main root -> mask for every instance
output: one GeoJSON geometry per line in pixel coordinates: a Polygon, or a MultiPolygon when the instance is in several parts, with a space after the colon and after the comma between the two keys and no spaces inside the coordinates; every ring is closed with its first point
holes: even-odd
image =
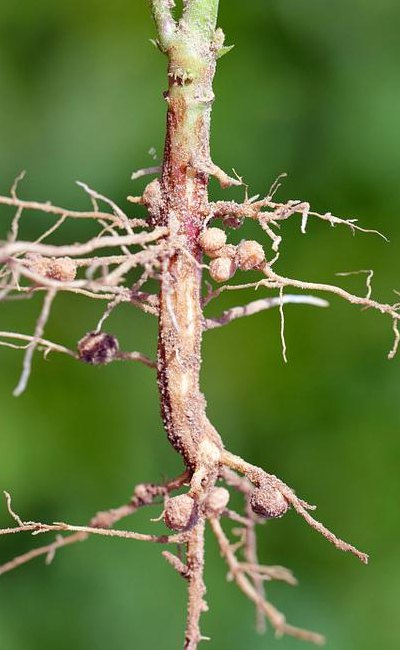
{"type": "Polygon", "coordinates": [[[228,51],[222,30],[216,28],[218,0],[185,0],[180,20],[174,19],[173,0],[150,0],[158,32],[157,46],[168,55],[167,128],[163,165],[134,172],[132,179],[156,173],[141,196],[128,196],[129,203],[147,208],[147,220],[131,217],[112,200],[79,182],[91,204],[91,210],[79,211],[19,198],[18,193],[23,174],[14,181],[9,196],[0,197],[0,204],[14,211],[7,240],[0,243],[0,303],[45,295],[32,333],[0,331],[0,345],[23,350],[22,371],[13,395],[18,396],[27,388],[35,352],[61,353],[86,364],[101,366],[120,360],[139,362],[157,371],[161,410],[167,437],[184,462],[185,473],[163,484],[139,484],[128,504],[96,514],[86,527],[59,522],[48,524],[23,520],[13,511],[10,496],[6,493],[7,508],[16,525],[0,530],[0,536],[26,532],[36,535],[57,533],[54,541],[29,551],[0,566],[0,576],[42,555],[49,565],[59,549],[98,535],[163,544],[179,544],[179,555],[164,549],[163,556],[188,585],[188,610],[184,649],[195,650],[203,637],[200,626],[201,615],[206,609],[204,576],[204,530],[210,525],[228,569],[228,576],[255,605],[258,630],[263,631],[266,620],[278,635],[286,634],[321,645],[324,641],[322,635],[291,626],[265,595],[265,582],[277,580],[296,585],[294,575],[284,567],[259,565],[255,529],[258,522],[282,517],[291,508],[339,550],[351,553],[366,565],[368,556],[337,537],[309,513],[315,508],[300,498],[283,481],[226,450],[218,432],[207,419],[205,399],[200,388],[201,344],[204,332],[272,308],[280,309],[282,353],[287,358],[284,305],[301,303],[317,307],[328,307],[327,301],[314,294],[335,295],[361,308],[378,311],[391,319],[394,337],[388,358],[394,358],[399,345],[400,304],[379,303],[372,296],[372,271],[355,271],[366,275],[366,295],[354,295],[337,285],[287,278],[276,271],[284,240],[280,226],[290,218],[300,218],[300,232],[306,233],[309,221],[317,218],[333,226],[345,226],[352,232],[380,232],[363,229],[356,221],[314,212],[307,201],[277,202],[274,198],[280,184],[280,177],[263,197],[250,197],[241,177],[231,177],[211,161],[209,141],[213,78],[217,59],[228,51]],[[45,333],[57,297],[62,291],[84,296],[105,305],[95,322],[73,347],[51,341],[45,333]],[[159,329],[157,362],[136,351],[121,351],[116,335],[103,329],[116,309],[125,302],[158,319],[159,329]],[[114,528],[117,523],[143,507],[160,503],[167,534],[155,535],[114,528]],[[210,319],[205,312],[207,305],[225,291],[252,288],[269,293],[210,319]],[[98,228],[95,236],[82,243],[55,245],[49,240],[69,219],[89,220],[98,228]],[[20,222],[26,212],[40,212],[55,220],[35,241],[19,241],[20,222]],[[245,188],[244,202],[208,201],[209,175],[216,176],[222,187],[241,186],[245,188]],[[270,247],[265,249],[261,242],[243,239],[237,246],[229,242],[229,230],[240,228],[247,218],[258,223],[270,247]],[[258,281],[238,284],[230,282],[237,272],[259,273],[258,281]],[[229,509],[230,491],[238,491],[244,499],[240,513],[229,509]],[[222,524],[233,521],[235,541],[230,539],[222,524]],[[205,292],[201,276],[205,269],[214,284],[207,283],[205,292]]]}
{"type": "MultiPolygon", "coordinates": [[[[265,583],[276,579],[294,586],[297,582],[289,570],[278,566],[263,566],[258,563],[255,529],[259,521],[282,517],[291,507],[312,527],[339,549],[353,554],[365,564],[369,556],[337,537],[310,514],[314,508],[300,498],[281,480],[224,449],[221,438],[206,418],[203,399],[195,382],[190,403],[199,405],[192,412],[187,431],[178,432],[186,417],[186,401],[174,408],[174,421],[166,414],[172,442],[184,457],[187,469],[179,478],[161,485],[145,484],[138,486],[128,504],[95,515],[86,527],[59,522],[48,524],[21,520],[12,510],[10,497],[6,494],[8,510],[17,525],[0,531],[1,535],[28,532],[32,534],[57,533],[55,540],[4,563],[0,568],[0,576],[42,555],[50,564],[58,550],[94,535],[116,537],[162,544],[178,544],[182,551],[179,557],[165,549],[163,556],[185,581],[188,588],[188,613],[185,640],[185,650],[195,650],[202,639],[199,619],[206,609],[204,577],[204,531],[206,523],[211,527],[228,568],[228,576],[255,605],[258,630],[264,630],[266,619],[278,635],[287,634],[319,644],[324,642],[323,636],[290,625],[265,595],[265,583]],[[134,514],[139,508],[161,502],[164,520],[171,532],[164,535],[145,534],[114,528],[120,520],[134,514]],[[230,489],[243,495],[243,514],[229,510],[230,489]],[[235,522],[236,541],[230,541],[223,527],[224,520],[235,522]],[[197,441],[193,438],[194,422],[198,422],[197,441]]],[[[0,202],[17,208],[8,241],[0,247],[1,300],[29,297],[38,292],[46,293],[33,335],[0,331],[0,344],[24,350],[23,370],[14,394],[18,395],[27,387],[34,351],[41,350],[46,354],[57,352],[86,363],[101,365],[120,360],[139,361],[151,368],[158,365],[140,352],[121,352],[116,337],[103,331],[104,324],[120,303],[127,302],[161,318],[160,296],[142,290],[148,281],[160,277],[173,259],[182,256],[182,265],[202,270],[194,255],[187,251],[179,235],[162,225],[149,230],[146,223],[129,217],[111,201],[83,185],[92,201],[93,212],[80,212],[19,200],[14,183],[10,199],[0,198],[0,202]],[[107,301],[107,307],[92,330],[82,338],[75,350],[42,337],[57,293],[68,291],[107,301]],[[61,247],[44,243],[62,224],[66,218],[84,218],[98,220],[100,235],[85,243],[61,247]],[[18,242],[18,229],[23,210],[35,209],[61,218],[34,242],[18,242]],[[138,266],[143,269],[135,282],[126,281],[128,274],[138,266]],[[99,210],[98,201],[104,201],[113,211],[104,213],[99,210]],[[97,256],[97,251],[111,248],[111,252],[97,256]]],[[[278,290],[279,295],[262,298],[229,310],[215,318],[203,318],[199,332],[224,326],[233,320],[276,307],[282,312],[283,305],[302,303],[326,308],[326,300],[302,293],[281,295],[284,287],[333,293],[354,304],[375,309],[393,318],[395,339],[390,357],[397,350],[399,306],[378,303],[371,298],[371,273],[367,273],[367,293],[365,297],[354,296],[339,287],[288,279],[272,271],[276,260],[267,263],[263,249],[255,242],[243,242],[238,248],[227,244],[224,230],[214,227],[204,229],[201,240],[204,253],[213,260],[228,259],[230,277],[238,267],[244,270],[258,270],[263,277],[256,283],[237,285],[223,283],[203,296],[203,308],[223,291],[252,286],[278,290]]],[[[271,197],[260,202],[246,200],[242,206],[230,203],[210,204],[210,219],[257,218],[268,234],[267,223],[305,210],[303,203],[273,204],[271,197]],[[274,208],[274,218],[265,216],[264,207],[274,208]]],[[[181,330],[186,327],[187,304],[175,299],[168,270],[163,327],[169,320],[172,334],[166,375],[161,384],[171,381],[172,349],[176,354],[175,381],[185,382],[186,364],[194,371],[181,349],[181,330]]],[[[156,210],[154,192],[146,190],[141,201],[146,203],[151,214],[156,210]]],[[[209,265],[210,276],[219,283],[225,266],[209,265]]],[[[352,221],[323,217],[330,221],[356,227],[352,221]]],[[[190,288],[190,300],[199,300],[190,288]]]]}

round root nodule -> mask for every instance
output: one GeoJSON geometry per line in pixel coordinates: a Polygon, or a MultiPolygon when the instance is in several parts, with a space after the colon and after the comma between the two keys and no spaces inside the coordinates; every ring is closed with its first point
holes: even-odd
{"type": "Polygon", "coordinates": [[[202,248],[206,254],[211,253],[218,250],[225,245],[227,237],[225,232],[221,229],[212,227],[204,230],[200,236],[200,244],[202,248]]]}
{"type": "Polygon", "coordinates": [[[206,516],[217,516],[221,515],[227,506],[230,498],[229,492],[226,488],[222,487],[216,487],[211,489],[204,502],[203,506],[204,512],[206,516]]]}
{"type": "Polygon", "coordinates": [[[289,504],[283,495],[274,487],[270,485],[265,485],[264,487],[256,488],[252,493],[250,499],[250,505],[254,513],[264,518],[269,519],[282,517],[286,513],[289,508],[289,504]]]}
{"type": "Polygon", "coordinates": [[[180,532],[184,531],[192,527],[197,522],[198,516],[198,507],[193,498],[186,494],[182,494],[171,498],[167,501],[164,513],[164,522],[169,529],[180,532]]]}
{"type": "Polygon", "coordinates": [[[68,257],[50,258],[38,255],[34,255],[29,261],[29,266],[30,270],[37,274],[46,278],[61,282],[71,282],[76,278],[77,270],[77,266],[76,261],[68,257]]]}
{"type": "Polygon", "coordinates": [[[213,280],[219,283],[225,282],[232,278],[236,271],[236,266],[235,261],[227,257],[219,257],[212,260],[209,269],[210,275],[213,280]]]}
{"type": "Polygon", "coordinates": [[[265,254],[262,246],[257,241],[247,240],[240,243],[237,250],[238,263],[241,270],[245,271],[257,268],[265,261],[265,254]]]}
{"type": "Polygon", "coordinates": [[[84,362],[93,365],[106,365],[114,360],[119,350],[119,345],[117,339],[112,335],[100,332],[89,332],[78,342],[78,351],[79,359],[84,362]]]}

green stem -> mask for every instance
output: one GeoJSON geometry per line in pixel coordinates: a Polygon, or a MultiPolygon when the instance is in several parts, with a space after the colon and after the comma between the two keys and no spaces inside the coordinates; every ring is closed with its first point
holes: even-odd
{"type": "Polygon", "coordinates": [[[200,32],[204,39],[210,41],[212,38],[216,27],[218,11],[219,0],[188,0],[185,4],[185,9],[183,14],[183,18],[189,30],[200,32]]]}
{"type": "MultiPolygon", "coordinates": [[[[183,457],[187,468],[197,477],[202,471],[212,481],[216,480],[216,467],[222,442],[205,415],[205,400],[200,388],[201,344],[203,328],[203,318],[201,300],[201,249],[198,241],[208,212],[208,181],[214,167],[211,161],[209,144],[211,111],[213,99],[212,83],[215,71],[217,54],[214,41],[217,1],[188,0],[184,5],[184,11],[166,52],[169,60],[168,71],[168,90],[164,95],[167,102],[167,127],[162,172],[157,191],[157,198],[152,209],[154,223],[163,224],[170,230],[166,242],[175,253],[164,260],[160,283],[158,366],[158,380],[163,419],[170,442],[183,457]],[[212,457],[211,466],[204,470],[206,450],[212,457]],[[175,247],[178,235],[179,247],[175,247]]],[[[204,486],[192,481],[190,489],[200,491],[204,486]]],[[[161,9],[159,0],[152,3],[161,9]]]]}
{"type": "Polygon", "coordinates": [[[150,4],[157,31],[158,41],[161,47],[164,51],[168,49],[175,34],[177,26],[171,11],[173,4],[170,0],[150,0],[150,4]]]}
{"type": "Polygon", "coordinates": [[[217,20],[219,0],[185,0],[184,7],[179,29],[177,24],[172,14],[173,0],[150,0],[150,4],[157,30],[158,40],[162,50],[166,52],[177,39],[182,32],[186,32],[186,39],[191,34],[196,40],[208,43],[212,41],[214,36],[217,20]]]}

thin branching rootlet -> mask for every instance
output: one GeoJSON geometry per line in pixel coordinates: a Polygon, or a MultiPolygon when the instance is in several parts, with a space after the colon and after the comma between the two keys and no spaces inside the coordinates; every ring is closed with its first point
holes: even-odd
{"type": "Polygon", "coordinates": [[[8,196],[0,197],[0,204],[14,210],[8,240],[0,243],[0,301],[28,298],[39,291],[44,297],[33,333],[0,332],[0,345],[24,350],[22,371],[13,395],[19,396],[27,387],[35,352],[66,354],[88,364],[101,365],[123,360],[140,362],[156,370],[162,416],[168,440],[183,460],[183,473],[171,481],[138,485],[126,505],[96,514],[87,526],[25,521],[13,510],[10,494],[5,493],[7,509],[14,525],[0,531],[1,535],[29,532],[36,536],[56,532],[56,538],[0,566],[0,575],[42,555],[50,564],[57,550],[93,535],[114,536],[166,545],[180,544],[180,556],[164,549],[164,557],[188,585],[188,606],[184,649],[195,650],[204,637],[200,628],[201,615],[207,609],[204,579],[204,527],[211,526],[230,577],[255,606],[260,631],[267,620],[278,635],[287,634],[322,645],[323,636],[290,625],[265,595],[265,583],[273,579],[296,585],[292,572],[282,567],[258,564],[255,528],[260,521],[281,517],[292,507],[307,523],[342,551],[348,551],[367,564],[368,556],[337,537],[311,515],[315,508],[301,499],[282,480],[228,451],[206,413],[206,402],[199,385],[202,335],[205,331],[223,327],[235,319],[273,308],[280,311],[282,348],[285,359],[284,306],[299,303],[326,308],[329,303],[318,295],[334,294],[361,308],[376,310],[388,317],[394,335],[389,357],[395,356],[399,342],[399,305],[378,303],[372,296],[372,271],[361,271],[367,278],[365,295],[353,295],[338,286],[285,277],[276,270],[282,243],[281,222],[296,218],[304,234],[310,220],[318,219],[356,231],[367,232],[354,220],[314,212],[306,201],[276,202],[279,179],[263,197],[250,197],[241,177],[226,174],[211,159],[209,147],[210,121],[213,98],[212,84],[217,60],[231,49],[224,45],[224,33],[217,25],[218,0],[184,0],[181,17],[176,15],[173,0],[150,0],[157,31],[156,45],[168,58],[167,124],[163,165],[137,171],[131,178],[154,175],[141,196],[129,196],[130,208],[139,203],[147,208],[147,219],[138,219],[83,183],[79,184],[88,197],[88,210],[79,212],[50,204],[20,199],[19,188],[24,176],[17,177],[8,196]],[[60,292],[70,292],[105,302],[104,313],[72,350],[46,338],[46,325],[60,292]],[[128,303],[159,319],[158,356],[155,361],[136,351],[121,351],[116,337],[107,332],[107,317],[122,303],[128,303]],[[157,501],[164,505],[163,516],[168,532],[159,536],[114,528],[120,520],[157,501]],[[206,315],[206,306],[223,292],[253,287],[267,294],[212,318],[206,315]],[[82,243],[52,245],[48,239],[68,220],[90,220],[97,225],[97,235],[82,243]],[[51,221],[48,228],[35,242],[19,240],[20,219],[34,212],[46,213],[51,221]],[[208,201],[209,177],[216,176],[222,188],[242,186],[244,201],[208,201]],[[260,225],[260,241],[242,240],[237,246],[229,242],[229,231],[240,227],[249,219],[260,225]],[[229,508],[230,492],[240,492],[244,504],[241,513],[229,508]],[[232,281],[237,271],[252,272],[251,282],[236,284],[232,281]],[[235,541],[223,527],[228,520],[234,522],[235,541]],[[131,270],[140,269],[133,284],[131,270]]]}

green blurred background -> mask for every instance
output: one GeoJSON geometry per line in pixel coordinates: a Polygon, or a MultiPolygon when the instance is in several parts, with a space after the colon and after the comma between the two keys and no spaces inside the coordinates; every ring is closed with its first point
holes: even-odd
{"type": "MultiPolygon", "coordinates": [[[[392,343],[391,320],[332,299],[331,310],[287,306],[286,324],[289,364],[281,362],[278,313],[264,313],[205,335],[203,385],[212,418],[231,449],[284,478],[303,497],[319,504],[318,516],[336,532],[372,554],[369,568],[335,550],[293,514],[259,530],[261,560],[291,566],[301,582],[297,588],[271,584],[269,595],[287,614],[291,622],[326,632],[331,650],[390,650],[400,647],[399,478],[399,361],[385,358],[392,343]]],[[[279,172],[289,172],[279,197],[308,199],[317,210],[361,218],[363,226],[384,231],[392,242],[310,221],[307,236],[299,233],[299,220],[284,225],[286,243],[278,269],[305,279],[333,282],[337,271],[375,268],[374,295],[390,302],[399,286],[400,48],[400,4],[395,0],[247,0],[221,0],[220,24],[237,48],[221,61],[215,84],[217,97],[213,117],[212,143],[215,162],[244,176],[252,193],[265,192],[279,172]]],[[[0,5],[0,192],[5,194],[19,170],[28,169],[20,196],[78,207],[88,205],[73,181],[83,180],[129,209],[125,197],[144,186],[129,180],[133,169],[154,164],[148,149],[163,150],[165,62],[148,41],[155,35],[145,0],[71,0],[67,3],[44,0],[14,0],[0,5]]],[[[36,358],[28,391],[19,400],[10,395],[20,372],[22,353],[0,349],[0,487],[13,493],[15,507],[24,518],[86,522],[95,511],[125,502],[135,483],[173,475],[182,467],[167,443],[160,422],[154,377],[148,369],[130,364],[90,369],[62,357],[36,358]]],[[[185,587],[154,547],[131,542],[94,539],[59,553],[50,569],[39,560],[0,579],[0,647],[8,650],[132,648],[170,650],[181,647],[184,621],[185,587]]],[[[212,538],[208,540],[206,577],[210,610],[203,620],[203,632],[212,637],[211,649],[297,648],[299,641],[256,636],[253,608],[226,578],[212,538]]],[[[70,346],[95,325],[103,306],[68,296],[58,298],[46,335],[70,346]]],[[[122,347],[155,354],[156,323],[126,306],[115,313],[106,328],[119,336],[122,347]]],[[[1,305],[1,328],[31,333],[41,302],[37,299],[1,305]]],[[[1,562],[41,541],[21,536],[0,540],[1,562]]],[[[160,508],[138,514],[128,525],[139,531],[157,530],[149,520],[160,508]]],[[[49,223],[37,214],[25,219],[24,236],[34,236],[49,223]]],[[[64,239],[82,240],[89,232],[85,225],[64,226],[64,239]]],[[[362,276],[339,279],[350,290],[365,291],[362,276]]],[[[219,309],[252,297],[237,294],[221,301],[219,309]]],[[[1,232],[4,238],[11,213],[3,208],[1,232]]],[[[3,526],[10,522],[3,507],[0,521],[3,526]]],[[[212,184],[213,197],[222,197],[222,191],[212,184]]]]}

